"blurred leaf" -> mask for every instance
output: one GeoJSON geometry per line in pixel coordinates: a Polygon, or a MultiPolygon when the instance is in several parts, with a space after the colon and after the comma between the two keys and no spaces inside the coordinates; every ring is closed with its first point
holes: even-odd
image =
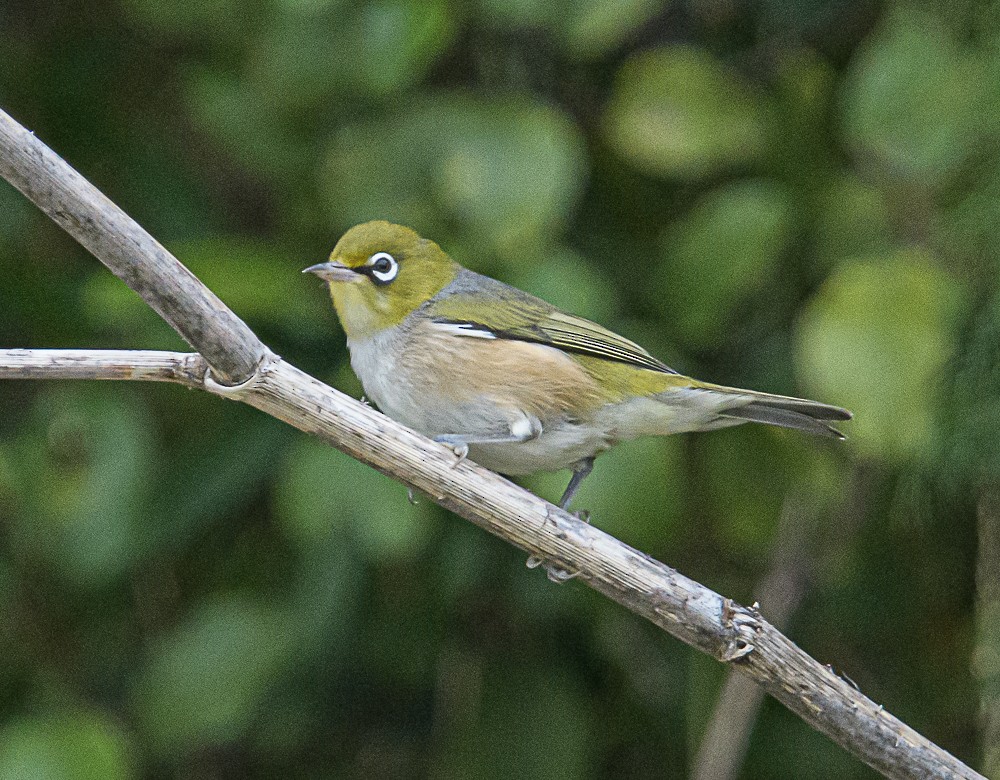
{"type": "Polygon", "coordinates": [[[438,56],[449,45],[454,31],[453,6],[444,0],[377,0],[365,4],[343,40],[348,44],[339,55],[350,64],[355,79],[373,93],[382,95],[400,90],[419,81],[438,56]]]}
{"type": "Polygon", "coordinates": [[[307,143],[284,129],[281,124],[282,114],[278,107],[268,105],[256,87],[247,80],[226,72],[202,67],[190,67],[187,72],[184,87],[186,106],[193,119],[208,136],[215,140],[220,152],[252,173],[255,178],[286,184],[295,181],[309,150],[307,143]]]}
{"type": "Polygon", "coordinates": [[[574,56],[584,58],[596,58],[609,52],[651,17],[663,10],[665,3],[660,0],[620,0],[614,4],[595,0],[476,0],[474,6],[480,19],[487,28],[497,28],[524,34],[529,31],[543,30],[551,34],[574,56]]]}
{"type": "Polygon", "coordinates": [[[844,126],[849,142],[864,157],[871,155],[894,174],[931,186],[939,185],[963,162],[979,136],[981,121],[976,111],[981,108],[976,85],[980,77],[980,63],[958,47],[940,21],[925,12],[906,6],[894,6],[875,34],[856,55],[844,86],[844,126]]]}
{"type": "MultiPolygon", "coordinates": [[[[21,676],[30,673],[35,660],[32,653],[20,635],[22,623],[19,619],[20,603],[17,573],[5,558],[0,558],[0,655],[5,661],[0,667],[0,702],[14,702],[21,676]]],[[[3,464],[4,452],[0,448],[0,516],[4,516],[3,475],[3,464]]]]}
{"type": "Polygon", "coordinates": [[[725,338],[733,324],[731,314],[736,305],[772,285],[782,255],[789,246],[794,230],[791,194],[782,185],[762,180],[749,180],[726,185],[706,195],[678,225],[668,228],[664,235],[666,262],[652,291],[659,296],[659,304],[675,332],[692,347],[715,347],[725,338]]]}
{"type": "Polygon", "coordinates": [[[89,328],[114,335],[131,348],[175,350],[182,351],[190,349],[189,345],[134,292],[119,279],[102,270],[88,276],[79,289],[80,315],[89,328]]]}
{"type": "Polygon", "coordinates": [[[968,334],[943,381],[950,391],[941,405],[941,417],[948,434],[940,447],[941,480],[951,486],[956,496],[965,495],[972,485],[995,484],[1000,480],[1000,413],[1000,336],[1000,299],[996,298],[971,317],[968,334]]]}
{"type": "Polygon", "coordinates": [[[490,27],[543,27],[551,21],[553,5],[537,0],[474,0],[481,19],[490,27]]]}
{"type": "Polygon", "coordinates": [[[831,180],[821,193],[821,205],[817,217],[815,240],[815,251],[823,267],[828,267],[839,261],[871,254],[888,249],[893,236],[888,205],[884,194],[877,189],[864,183],[856,177],[844,175],[831,180]]]}
{"type": "Polygon", "coordinates": [[[241,317],[250,321],[275,323],[291,333],[323,336],[330,331],[330,304],[327,296],[309,294],[316,281],[302,277],[301,269],[324,258],[292,257],[289,252],[279,250],[275,244],[250,241],[245,238],[220,238],[182,243],[172,249],[201,280],[241,317]]]}
{"type": "Polygon", "coordinates": [[[24,262],[21,258],[16,257],[16,237],[27,231],[33,216],[31,209],[31,203],[18,191],[4,180],[0,182],[0,269],[15,262],[24,262]]]}
{"type": "Polygon", "coordinates": [[[762,98],[706,51],[686,46],[674,46],[644,52],[629,59],[618,73],[612,98],[607,110],[605,128],[609,142],[616,152],[640,170],[665,176],[687,178],[704,178],[723,170],[754,162],[764,155],[769,133],[769,110],[762,98]]]}
{"type": "Polygon", "coordinates": [[[622,0],[611,4],[603,0],[569,0],[564,8],[560,8],[557,17],[561,35],[568,49],[578,57],[595,58],[603,55],[622,43],[625,38],[655,15],[662,13],[666,4],[661,0],[622,0]]]}
{"type": "Polygon", "coordinates": [[[995,576],[1000,566],[1000,495],[995,488],[984,490],[978,506],[979,537],[977,589],[976,638],[972,661],[973,674],[977,680],[984,739],[984,771],[993,774],[991,770],[1000,769],[1000,743],[996,742],[1000,734],[1000,583],[995,576]]]}
{"type": "Polygon", "coordinates": [[[435,123],[434,113],[441,112],[440,120],[448,128],[434,172],[435,193],[443,205],[470,227],[475,234],[481,234],[500,250],[512,251],[559,229],[579,193],[583,171],[582,145],[576,128],[565,116],[551,108],[524,100],[515,99],[490,105],[470,101],[443,103],[427,117],[428,128],[435,123]]]}
{"type": "Polygon", "coordinates": [[[304,108],[311,109],[343,92],[384,96],[404,89],[419,81],[449,43],[454,31],[454,10],[443,0],[372,0],[344,8],[328,5],[312,9],[302,8],[283,15],[277,24],[268,29],[253,54],[250,79],[262,99],[274,109],[294,111],[304,108]]]}
{"type": "Polygon", "coordinates": [[[334,660],[344,655],[351,646],[358,620],[357,615],[365,582],[362,565],[351,548],[346,548],[339,536],[331,534],[303,549],[300,563],[295,572],[293,611],[291,616],[300,635],[300,647],[303,651],[322,653],[326,668],[331,668],[334,660]]]}
{"type": "Polygon", "coordinates": [[[537,256],[526,253],[511,258],[511,276],[504,276],[505,281],[529,292],[568,312],[599,322],[607,322],[617,311],[617,302],[610,281],[602,276],[593,265],[569,248],[558,246],[547,249],[541,248],[537,256]]]}
{"type": "Polygon", "coordinates": [[[974,278],[986,278],[1000,281],[1000,243],[996,239],[996,226],[1000,224],[1000,158],[995,153],[992,159],[984,160],[977,167],[977,176],[971,181],[967,182],[958,195],[959,199],[945,208],[936,223],[935,240],[944,255],[962,263],[966,274],[974,278]]]}
{"type": "Polygon", "coordinates": [[[217,45],[221,42],[241,42],[251,38],[253,32],[259,27],[262,16],[260,12],[265,4],[261,2],[259,8],[251,8],[258,3],[247,3],[240,0],[200,0],[196,2],[183,2],[161,3],[156,0],[125,0],[125,6],[132,20],[171,36],[187,38],[200,38],[217,45]]]}
{"type": "Polygon", "coordinates": [[[797,362],[803,381],[816,397],[850,408],[856,416],[849,429],[851,443],[867,456],[896,461],[925,454],[933,431],[932,417],[943,387],[943,370],[955,348],[954,324],[963,304],[962,288],[923,253],[902,251],[842,265],[823,285],[801,317],[798,330],[797,362]]]}
{"type": "Polygon", "coordinates": [[[437,234],[441,223],[428,192],[428,180],[433,158],[427,139],[421,139],[412,112],[407,112],[406,118],[349,122],[338,129],[333,138],[324,164],[320,169],[319,189],[326,200],[331,224],[341,230],[355,224],[378,218],[412,226],[425,235],[437,234]]]}
{"type": "Polygon", "coordinates": [[[11,531],[21,552],[30,558],[42,560],[79,586],[92,587],[114,581],[129,569],[140,550],[141,529],[146,518],[153,461],[153,444],[140,404],[133,398],[116,397],[111,389],[65,385],[40,398],[34,411],[36,426],[17,443],[15,461],[25,513],[17,515],[11,531]],[[45,440],[36,432],[44,431],[45,440]]]}
{"type": "MultiPolygon", "coordinates": [[[[156,524],[145,536],[144,547],[148,554],[162,555],[175,554],[186,549],[211,525],[221,523],[243,504],[249,501],[273,476],[276,460],[296,433],[280,421],[263,415],[248,425],[245,408],[220,413],[214,425],[204,421],[201,431],[191,431],[183,448],[177,447],[171,460],[162,462],[166,472],[156,483],[157,494],[149,511],[156,524]]],[[[213,403],[209,399],[202,397],[200,403],[213,403]]]]}
{"type": "Polygon", "coordinates": [[[200,604],[181,626],[160,640],[152,652],[134,692],[136,703],[146,731],[160,750],[167,754],[234,741],[244,734],[267,699],[268,692],[295,649],[298,637],[283,614],[274,608],[246,598],[229,596],[200,604]]]}
{"type": "Polygon", "coordinates": [[[119,727],[100,713],[64,710],[46,716],[18,718],[8,723],[0,733],[0,776],[7,780],[122,780],[139,776],[134,769],[134,762],[130,745],[119,727]]]}
{"type": "Polygon", "coordinates": [[[842,492],[843,473],[830,462],[838,444],[818,441],[801,433],[748,424],[737,429],[723,430],[704,437],[698,444],[703,453],[698,462],[705,465],[700,489],[705,490],[706,500],[714,510],[713,516],[717,523],[716,532],[724,549],[738,559],[765,560],[775,542],[774,534],[785,502],[790,493],[797,490],[810,496],[811,505],[818,506],[842,492]]]}
{"type": "Polygon", "coordinates": [[[376,562],[412,556],[422,548],[427,538],[428,524],[420,509],[407,502],[405,489],[374,470],[315,439],[302,437],[293,446],[284,460],[275,501],[275,510],[284,532],[292,542],[305,547],[321,542],[333,535],[344,535],[353,538],[362,551],[376,562]]]}
{"type": "MultiPolygon", "coordinates": [[[[332,321],[328,296],[314,294],[315,279],[305,279],[300,272],[302,268],[319,260],[311,257],[295,257],[271,244],[254,241],[245,237],[215,237],[176,243],[169,248],[199,279],[241,317],[253,326],[263,324],[278,326],[290,333],[319,337],[329,334],[332,321]]],[[[134,333],[136,328],[161,330],[152,324],[155,316],[142,300],[111,274],[102,273],[91,276],[82,294],[86,315],[96,327],[134,333]]]]}
{"type": "Polygon", "coordinates": [[[444,736],[444,750],[429,775],[438,780],[450,778],[506,778],[510,777],[579,778],[589,777],[588,746],[592,744],[594,726],[584,693],[574,678],[561,670],[540,668],[537,664],[521,664],[515,667],[490,669],[482,685],[480,699],[475,690],[454,697],[458,702],[471,694],[475,699],[463,702],[466,707],[473,707],[474,717],[454,718],[444,736]]]}
{"type": "Polygon", "coordinates": [[[643,549],[659,550],[668,548],[683,515],[687,485],[682,461],[683,453],[680,440],[663,437],[648,437],[632,442],[628,442],[601,457],[595,466],[600,468],[599,477],[590,476],[591,483],[581,488],[578,506],[590,509],[593,520],[614,535],[628,539],[630,544],[643,549]],[[623,497],[627,497],[627,504],[623,504],[623,497]]]}
{"type": "Polygon", "coordinates": [[[467,96],[451,95],[425,99],[390,121],[348,125],[334,140],[323,182],[334,214],[358,222],[379,217],[410,224],[425,232],[433,202],[496,252],[510,252],[539,242],[560,227],[579,195],[583,174],[582,144],[575,126],[558,110],[520,98],[487,101],[467,96]]]}

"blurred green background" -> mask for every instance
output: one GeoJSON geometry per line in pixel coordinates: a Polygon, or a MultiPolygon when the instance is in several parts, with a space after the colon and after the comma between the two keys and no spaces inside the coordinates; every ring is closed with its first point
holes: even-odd
{"type": "MultiPolygon", "coordinates": [[[[0,2],[0,103],[151,231],[285,358],[357,397],[340,330],[321,285],[298,271],[323,259],[345,228],[373,217],[405,222],[437,241],[461,261],[625,333],[680,370],[707,380],[815,398],[854,409],[845,446],[759,426],[628,444],[603,457],[577,499],[599,526],[729,596],[750,603],[772,575],[798,584],[762,605],[765,617],[788,610],[790,636],[928,737],[984,771],[1000,773],[1000,514],[995,509],[1000,461],[1000,7],[996,3],[755,0],[277,0],[174,2],[156,0],[0,2]]],[[[415,777],[680,778],[692,775],[727,670],[574,582],[557,588],[512,549],[369,469],[249,408],[171,386],[7,381],[0,399],[0,778],[242,778],[415,777]]],[[[6,184],[0,185],[0,345],[15,347],[187,348],[138,298],[6,184]]],[[[872,778],[874,773],[770,700],[758,716],[739,778],[872,778]]],[[[555,499],[567,473],[524,482],[555,499]]]]}

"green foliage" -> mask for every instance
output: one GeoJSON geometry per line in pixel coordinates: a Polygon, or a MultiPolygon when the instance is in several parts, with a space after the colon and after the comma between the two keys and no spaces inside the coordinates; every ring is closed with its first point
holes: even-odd
{"type": "Polygon", "coordinates": [[[511,665],[504,664],[486,673],[477,711],[454,731],[430,774],[436,778],[506,778],[516,776],[540,776],[556,778],[575,778],[584,776],[591,757],[589,732],[594,722],[579,681],[557,669],[531,668],[529,674],[511,665]],[[554,745],[548,735],[557,730],[561,738],[554,745]]]}
{"type": "Polygon", "coordinates": [[[782,256],[793,239],[792,195],[781,185],[764,181],[742,181],[715,189],[693,207],[687,217],[664,232],[664,262],[656,287],[663,310],[672,317],[678,336],[693,347],[715,347],[723,341],[732,325],[734,309],[773,285],[782,256]]]}
{"type": "Polygon", "coordinates": [[[48,445],[41,448],[33,437],[26,437],[11,444],[10,456],[16,467],[13,482],[17,502],[25,509],[15,515],[10,531],[12,544],[25,556],[52,567],[80,586],[93,586],[117,579],[131,565],[138,550],[143,521],[142,507],[148,502],[152,450],[149,428],[143,424],[136,400],[117,399],[91,388],[66,386],[39,398],[35,410],[37,426],[45,430],[48,445]]]}
{"type": "Polygon", "coordinates": [[[169,755],[178,751],[230,741],[240,736],[254,717],[294,650],[294,629],[281,612],[264,604],[238,597],[220,597],[202,605],[168,637],[153,648],[135,690],[136,706],[142,726],[156,749],[169,755]]]}
{"type": "Polygon", "coordinates": [[[416,517],[405,500],[405,489],[387,490],[384,478],[372,469],[349,458],[319,441],[304,439],[294,446],[285,461],[277,482],[276,515],[291,543],[306,547],[319,543],[330,534],[351,538],[360,552],[377,561],[418,554],[427,537],[428,525],[416,517]]]}
{"type": "Polygon", "coordinates": [[[954,281],[924,254],[902,253],[844,264],[825,283],[801,317],[797,359],[806,384],[818,395],[841,398],[859,417],[851,427],[853,441],[861,452],[888,460],[914,458],[929,450],[940,395],[945,386],[944,375],[954,348],[954,328],[962,293],[954,281]]]}
{"type": "Polygon", "coordinates": [[[332,146],[323,181],[333,222],[358,222],[377,215],[397,221],[434,226],[453,220],[488,249],[501,253],[514,251],[543,240],[561,225],[577,198],[582,176],[582,151],[578,133],[565,116],[550,107],[519,97],[485,100],[464,94],[429,96],[402,111],[378,120],[345,126],[332,146]]]}
{"type": "Polygon", "coordinates": [[[904,7],[890,11],[880,28],[858,53],[845,84],[845,128],[849,139],[862,154],[870,155],[890,173],[932,187],[947,179],[971,152],[982,129],[983,116],[979,112],[984,96],[977,86],[983,75],[978,57],[962,50],[945,29],[928,14],[904,7]]]}
{"type": "Polygon", "coordinates": [[[126,780],[137,776],[128,740],[120,727],[101,714],[66,709],[42,716],[19,718],[7,724],[0,732],[0,775],[11,780],[126,780]]]}
{"type": "MultiPolygon", "coordinates": [[[[789,631],[797,641],[966,761],[988,752],[976,718],[999,720],[991,640],[997,608],[975,601],[976,497],[1000,476],[1000,155],[998,18],[967,5],[623,0],[306,0],[183,2],[124,1],[80,7],[47,1],[4,16],[0,103],[141,221],[286,359],[360,396],[327,294],[299,270],[323,259],[347,226],[383,217],[411,224],[464,262],[627,334],[675,367],[698,378],[844,404],[856,413],[845,445],[758,426],[625,444],[600,458],[577,501],[601,528],[735,598],[750,602],[781,543],[778,518],[799,500],[815,509],[800,564],[813,574],[789,631]]],[[[725,670],[575,583],[558,588],[524,565],[524,556],[368,468],[254,410],[167,385],[3,382],[0,395],[0,778],[262,777],[687,777],[725,670]]],[[[181,339],[125,287],[4,183],[0,185],[0,345],[186,349],[181,339]]],[[[872,773],[777,706],[764,706],[741,777],[873,778],[872,773]]],[[[542,496],[557,499],[569,475],[525,478],[542,496]]]]}
{"type": "Polygon", "coordinates": [[[767,108],[760,97],[750,85],[703,50],[686,46],[679,46],[639,53],[623,66],[616,77],[616,86],[606,117],[608,141],[622,157],[638,167],[666,176],[704,178],[726,169],[756,161],[765,153],[768,131],[767,108]]]}

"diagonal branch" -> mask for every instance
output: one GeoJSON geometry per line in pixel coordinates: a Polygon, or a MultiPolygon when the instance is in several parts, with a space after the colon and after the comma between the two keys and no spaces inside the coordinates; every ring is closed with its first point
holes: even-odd
{"type": "Polygon", "coordinates": [[[208,359],[214,371],[229,385],[249,378],[268,350],[247,325],[158,242],[118,207],[30,132],[0,109],[0,174],[64,229],[137,293],[191,345],[208,359]]]}
{"type": "Polygon", "coordinates": [[[266,349],[247,327],[144,231],[33,136],[0,111],[0,174],[16,185],[136,290],[200,351],[201,355],[155,352],[0,350],[0,378],[106,378],[175,381],[249,404],[327,442],[350,455],[431,496],[438,503],[526,551],[578,573],[581,581],[685,642],[740,670],[808,723],[890,778],[979,778],[983,777],[888,713],[800,649],[754,611],[742,607],[472,462],[457,463],[451,450],[416,433],[296,369],[266,349]],[[213,378],[213,373],[228,380],[225,386],[213,378]]]}

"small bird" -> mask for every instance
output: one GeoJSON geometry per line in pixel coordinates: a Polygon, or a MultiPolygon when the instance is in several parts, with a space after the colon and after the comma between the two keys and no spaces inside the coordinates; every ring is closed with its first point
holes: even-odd
{"type": "Polygon", "coordinates": [[[460,266],[436,244],[407,227],[374,220],[351,228],[337,243],[328,261],[303,269],[328,282],[333,303],[347,337],[352,366],[366,393],[388,416],[454,449],[460,460],[467,456],[484,467],[510,476],[572,468],[572,477],[558,504],[565,509],[594,464],[595,457],[620,442],[642,436],[711,430],[753,421],[840,439],[845,437],[826,422],[851,419],[849,410],[813,401],[710,384],[680,374],[631,341],[588,320],[569,314],[530,294],[460,266]]]}

